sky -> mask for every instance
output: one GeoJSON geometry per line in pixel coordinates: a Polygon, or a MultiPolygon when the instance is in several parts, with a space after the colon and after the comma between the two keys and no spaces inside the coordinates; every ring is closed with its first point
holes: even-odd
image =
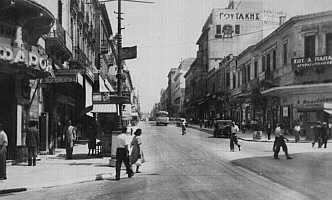
{"type": "MultiPolygon", "coordinates": [[[[128,2],[123,2],[122,5],[123,18],[122,25],[125,29],[122,31],[123,39],[123,46],[132,46],[137,45],[137,59],[126,61],[126,67],[130,71],[134,86],[139,92],[141,107],[143,112],[149,112],[155,103],[159,102],[161,89],[167,87],[167,75],[170,69],[179,66],[181,59],[196,56],[197,47],[196,43],[201,33],[202,28],[212,9],[213,8],[223,8],[227,6],[229,0],[147,0],[156,2],[153,4],[147,4],[128,2]]],[[[332,10],[332,0],[260,0],[273,10],[279,10],[287,13],[289,17],[297,15],[329,10],[332,10]]],[[[117,27],[116,14],[113,13],[117,8],[117,2],[108,2],[106,4],[114,35],[117,31],[117,27]]]]}

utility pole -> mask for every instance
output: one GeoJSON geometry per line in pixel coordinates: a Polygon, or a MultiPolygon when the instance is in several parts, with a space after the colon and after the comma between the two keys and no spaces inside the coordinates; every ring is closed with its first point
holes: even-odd
{"type": "MultiPolygon", "coordinates": [[[[121,21],[122,20],[121,15],[121,0],[118,0],[118,9],[117,13],[118,17],[118,24],[117,43],[117,52],[118,56],[117,63],[117,88],[118,96],[121,97],[122,95],[122,90],[123,72],[122,59],[121,55],[122,43],[122,37],[121,32],[122,28],[121,21]]],[[[119,121],[120,127],[122,130],[123,125],[122,114],[122,104],[119,104],[119,121]]]]}

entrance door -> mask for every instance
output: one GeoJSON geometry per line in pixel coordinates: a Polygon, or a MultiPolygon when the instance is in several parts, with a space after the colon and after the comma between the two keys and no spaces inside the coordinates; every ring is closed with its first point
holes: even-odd
{"type": "Polygon", "coordinates": [[[0,93],[1,91],[0,100],[0,123],[3,123],[5,131],[7,135],[8,139],[7,159],[14,159],[15,157],[16,141],[16,99],[15,94],[14,79],[12,78],[8,75],[4,74],[0,74],[0,93]]]}

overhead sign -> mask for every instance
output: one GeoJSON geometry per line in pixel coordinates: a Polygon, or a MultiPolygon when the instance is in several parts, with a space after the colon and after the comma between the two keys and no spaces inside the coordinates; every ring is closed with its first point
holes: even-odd
{"type": "Polygon", "coordinates": [[[129,59],[133,59],[137,58],[137,46],[133,46],[131,47],[123,47],[121,53],[121,59],[124,60],[129,59]]]}
{"type": "Polygon", "coordinates": [[[313,58],[294,58],[292,59],[292,63],[293,67],[294,67],[298,70],[304,70],[312,67],[321,66],[332,65],[332,56],[326,55],[322,55],[324,56],[316,56],[313,58]]]}
{"type": "Polygon", "coordinates": [[[10,45],[0,44],[0,60],[7,62],[11,64],[24,64],[28,66],[29,67],[34,67],[38,69],[43,71],[47,71],[48,69],[49,64],[48,63],[47,56],[44,51],[41,47],[33,46],[32,45],[30,51],[24,48],[20,48],[16,47],[10,45]]]}

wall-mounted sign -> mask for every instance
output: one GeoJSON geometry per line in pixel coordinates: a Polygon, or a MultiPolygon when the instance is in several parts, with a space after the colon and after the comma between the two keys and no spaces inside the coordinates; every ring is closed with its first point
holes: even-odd
{"type": "Polygon", "coordinates": [[[28,66],[29,67],[34,67],[40,70],[45,71],[46,71],[48,67],[48,63],[47,56],[42,48],[35,46],[31,46],[31,47],[30,51],[24,48],[20,48],[7,45],[0,44],[0,60],[7,62],[11,64],[24,64],[28,66]]]}
{"type": "Polygon", "coordinates": [[[258,13],[252,12],[254,13],[246,12],[238,12],[232,11],[234,12],[220,12],[219,15],[219,19],[222,20],[232,20],[249,21],[259,21],[260,19],[260,13],[258,13]]]}
{"type": "Polygon", "coordinates": [[[313,58],[293,58],[292,60],[292,64],[296,69],[297,70],[303,70],[318,66],[321,66],[332,65],[332,56],[324,55],[322,56],[316,56],[313,58]]]}

